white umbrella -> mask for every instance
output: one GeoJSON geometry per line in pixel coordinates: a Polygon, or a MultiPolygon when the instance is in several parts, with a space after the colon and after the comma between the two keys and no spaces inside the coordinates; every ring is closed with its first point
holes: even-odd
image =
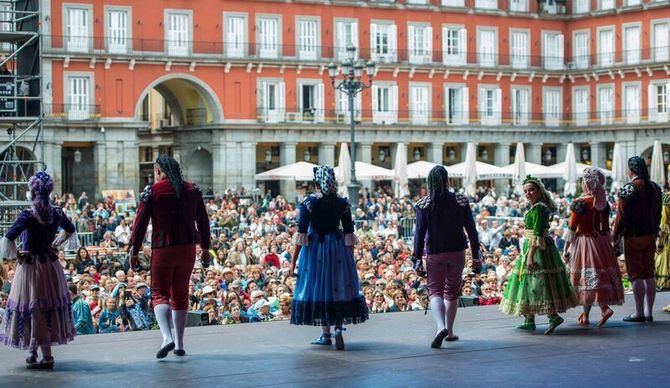
{"type": "MultiPolygon", "coordinates": [[[[509,171],[497,166],[477,161],[474,163],[476,168],[476,180],[503,179],[511,179],[513,176],[513,172],[509,171]]],[[[468,162],[462,162],[449,166],[445,166],[449,174],[449,178],[464,178],[466,175],[466,171],[468,168],[468,162]]]]}
{"type": "Polygon", "coordinates": [[[338,193],[343,197],[348,197],[348,187],[351,182],[351,160],[350,155],[348,149],[347,143],[341,143],[338,165],[335,169],[336,179],[338,183],[338,193]]]}
{"type": "MultiPolygon", "coordinates": [[[[359,181],[374,181],[393,180],[395,176],[395,171],[360,161],[356,161],[356,176],[359,181]]],[[[337,177],[337,170],[336,175],[337,177]]]]}
{"type": "Polygon", "coordinates": [[[476,194],[477,168],[476,153],[476,149],[475,144],[470,142],[467,146],[465,162],[463,174],[463,185],[468,195],[473,196],[476,194]]]}
{"type": "Polygon", "coordinates": [[[627,162],[622,152],[621,147],[619,143],[614,144],[612,159],[612,181],[611,192],[615,192],[623,186],[627,180],[627,162]]]}
{"type": "Polygon", "coordinates": [[[664,186],[666,178],[664,172],[664,166],[662,152],[663,154],[661,142],[657,140],[654,143],[652,153],[651,162],[650,179],[658,184],[662,187],[664,186]]]}
{"type": "Polygon", "coordinates": [[[283,166],[261,173],[255,175],[255,179],[261,181],[277,180],[284,181],[309,181],[313,180],[313,168],[318,166],[315,164],[301,161],[293,164],[283,166]]]}
{"type": "Polygon", "coordinates": [[[396,152],[394,174],[395,190],[395,194],[396,198],[400,198],[409,195],[408,183],[407,160],[407,151],[406,146],[402,143],[398,143],[396,152]]]}
{"type": "Polygon", "coordinates": [[[407,165],[407,173],[408,179],[425,179],[433,168],[439,164],[437,164],[425,161],[418,161],[407,165]]]}
{"type": "MultiPolygon", "coordinates": [[[[549,175],[540,177],[544,178],[563,178],[564,173],[566,169],[566,161],[547,167],[551,171],[549,175]]],[[[582,178],[586,169],[594,167],[583,163],[575,163],[577,174],[577,178],[582,178]]],[[[602,172],[605,177],[611,177],[613,171],[602,168],[597,168],[602,172]]]]}
{"type": "Polygon", "coordinates": [[[574,147],[574,143],[568,143],[567,147],[566,158],[564,165],[563,176],[562,176],[565,181],[564,192],[565,195],[575,195],[577,188],[576,184],[577,178],[577,166],[575,156],[574,147]]]}
{"type": "Polygon", "coordinates": [[[524,143],[518,142],[516,146],[515,159],[514,163],[513,176],[515,191],[518,195],[519,194],[523,193],[523,182],[526,177],[526,167],[525,156],[524,143]]]}
{"type": "MultiPolygon", "coordinates": [[[[557,172],[553,167],[547,166],[542,165],[526,161],[523,166],[526,175],[531,175],[535,177],[543,179],[554,178],[560,178],[563,174],[559,171],[557,172]]],[[[516,167],[516,163],[502,167],[502,169],[513,177],[514,177],[516,167]]]]}

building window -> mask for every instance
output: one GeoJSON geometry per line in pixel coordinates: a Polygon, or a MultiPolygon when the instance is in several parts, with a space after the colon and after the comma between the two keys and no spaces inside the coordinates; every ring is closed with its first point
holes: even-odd
{"type": "Polygon", "coordinates": [[[449,124],[469,124],[469,88],[462,86],[449,86],[445,88],[445,95],[446,99],[445,104],[445,112],[446,122],[449,124]]]}
{"type": "Polygon", "coordinates": [[[422,125],[426,125],[430,123],[430,103],[431,99],[430,92],[430,87],[427,85],[410,85],[410,97],[409,101],[410,107],[410,120],[412,124],[422,125]]]}
{"type": "Polygon", "coordinates": [[[258,55],[262,58],[279,58],[280,53],[279,20],[277,17],[259,17],[257,20],[257,37],[258,55]]]}
{"type": "Polygon", "coordinates": [[[614,33],[613,29],[606,29],[598,31],[598,65],[602,67],[611,66],[614,64],[614,33]]]}
{"type": "Polygon", "coordinates": [[[298,40],[298,58],[304,60],[316,60],[318,56],[319,36],[320,38],[319,24],[317,20],[309,19],[298,20],[297,24],[298,40]]]}
{"type": "MultiPolygon", "coordinates": [[[[348,59],[346,49],[347,46],[351,45],[358,48],[358,21],[337,21],[335,25],[336,32],[335,35],[335,47],[337,59],[342,60],[348,59]]],[[[356,56],[358,56],[359,50],[356,51],[356,56]]]]}
{"type": "Polygon", "coordinates": [[[448,7],[464,7],[464,0],[442,0],[442,5],[448,7]]]}
{"type": "Polygon", "coordinates": [[[654,57],[655,61],[660,62],[670,61],[670,34],[669,23],[654,23],[653,26],[653,43],[654,57]]]}
{"type": "Polygon", "coordinates": [[[609,10],[614,9],[615,5],[615,0],[600,0],[600,10],[609,10]]]}
{"type": "Polygon", "coordinates": [[[224,39],[225,55],[232,58],[240,58],[246,56],[246,18],[241,15],[226,15],[224,20],[225,28],[225,37],[224,39]]]}
{"type": "Polygon", "coordinates": [[[500,88],[490,87],[480,87],[479,92],[479,114],[482,125],[499,125],[501,122],[501,110],[502,92],[500,88]]]}
{"type": "Polygon", "coordinates": [[[429,0],[407,0],[407,4],[420,5],[427,5],[429,0]]]}
{"type": "Polygon", "coordinates": [[[190,24],[190,12],[167,12],[165,25],[166,27],[166,50],[168,56],[186,56],[190,55],[191,29],[190,24]]]}
{"type": "MultiPolygon", "coordinates": [[[[350,123],[350,115],[349,98],[347,94],[343,92],[338,90],[337,92],[336,109],[336,122],[341,123],[350,123]]],[[[360,93],[354,97],[354,121],[361,121],[362,115],[362,97],[360,93]]]]}
{"type": "Polygon", "coordinates": [[[613,86],[600,86],[598,89],[598,109],[599,117],[601,125],[613,124],[614,120],[614,101],[613,86]]]}
{"type": "Polygon", "coordinates": [[[466,64],[467,56],[467,32],[465,28],[456,26],[457,27],[443,27],[442,33],[443,51],[443,62],[445,65],[456,66],[461,66],[466,64]]]}
{"type": "Polygon", "coordinates": [[[524,31],[512,31],[511,36],[511,61],[512,67],[519,69],[527,68],[529,65],[529,45],[528,32],[524,31]]]}
{"type": "Polygon", "coordinates": [[[478,32],[477,48],[478,54],[478,61],[481,66],[492,67],[496,65],[497,55],[497,35],[495,30],[491,29],[480,29],[478,32]]]}
{"type": "Polygon", "coordinates": [[[640,119],[640,85],[624,85],[624,106],[626,121],[627,124],[634,124],[639,123],[640,119]]]}
{"type": "Polygon", "coordinates": [[[398,91],[397,85],[373,85],[372,90],[373,118],[373,123],[378,124],[393,124],[397,123],[398,91]]]}
{"type": "Polygon", "coordinates": [[[650,121],[661,122],[667,122],[669,118],[670,106],[670,82],[666,83],[655,83],[649,85],[649,117],[650,121]]]}
{"type": "Polygon", "coordinates": [[[417,64],[432,63],[432,27],[425,25],[416,25],[410,24],[408,27],[408,39],[409,61],[410,63],[417,64]]]}
{"type": "Polygon", "coordinates": [[[381,23],[372,23],[370,27],[371,46],[372,54],[372,60],[378,62],[395,62],[397,59],[397,45],[396,43],[397,29],[395,24],[381,23]]]}
{"type": "Polygon", "coordinates": [[[510,0],[510,10],[516,12],[528,12],[528,0],[510,0]]]}
{"type": "Polygon", "coordinates": [[[90,77],[86,76],[68,76],[67,89],[68,94],[67,99],[67,106],[64,107],[64,112],[70,120],[87,120],[90,116],[91,86],[90,77]]]}
{"type": "Polygon", "coordinates": [[[561,110],[561,91],[558,89],[544,89],[544,110],[545,126],[557,126],[560,124],[561,110]]]}
{"type": "Polygon", "coordinates": [[[590,105],[589,100],[589,88],[579,88],[574,90],[573,106],[574,118],[575,122],[577,126],[584,126],[588,125],[589,117],[589,109],[590,105]]]}
{"type": "Polygon", "coordinates": [[[589,32],[578,32],[574,34],[573,55],[573,67],[577,69],[583,69],[588,68],[589,64],[589,32]]]}
{"type": "Polygon", "coordinates": [[[641,32],[639,26],[628,26],[624,28],[624,49],[625,59],[627,64],[638,64],[640,61],[640,38],[641,32]]]}
{"type": "Polygon", "coordinates": [[[564,36],[559,33],[553,33],[545,32],[543,35],[543,48],[544,68],[552,70],[559,70],[564,68],[564,36]]]}
{"type": "Polygon", "coordinates": [[[590,1],[592,0],[574,0],[574,4],[573,13],[576,14],[588,13],[590,10],[590,1]]]}
{"type": "Polygon", "coordinates": [[[258,86],[258,105],[259,119],[264,122],[273,123],[283,122],[285,114],[285,85],[283,81],[267,80],[260,80],[258,86]]]}
{"type": "Polygon", "coordinates": [[[125,9],[109,9],[107,12],[107,51],[114,54],[126,54],[130,45],[130,35],[129,30],[130,22],[129,11],[125,9]]]}
{"type": "Polygon", "coordinates": [[[66,14],[67,18],[66,23],[66,50],[70,52],[88,52],[91,48],[90,42],[91,36],[90,30],[91,28],[90,11],[88,8],[72,7],[66,7],[66,14]]]}
{"type": "Polygon", "coordinates": [[[492,9],[490,10],[498,9],[498,4],[497,0],[476,0],[475,4],[475,8],[480,9],[492,9]]]}
{"type": "Polygon", "coordinates": [[[530,116],[530,93],[529,89],[525,88],[512,88],[512,124],[517,125],[528,125],[530,116]]]}
{"type": "Polygon", "coordinates": [[[636,6],[641,4],[641,1],[639,0],[626,0],[625,4],[630,7],[631,6],[636,6]]]}
{"type": "Polygon", "coordinates": [[[316,122],[320,123],[324,121],[325,117],[324,106],[324,84],[320,82],[301,82],[299,85],[299,110],[303,121],[316,122]]]}

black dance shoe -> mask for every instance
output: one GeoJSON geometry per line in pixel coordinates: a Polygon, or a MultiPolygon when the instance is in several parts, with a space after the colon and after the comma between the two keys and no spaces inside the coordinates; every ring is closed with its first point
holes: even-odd
{"type": "Polygon", "coordinates": [[[174,350],[175,346],[174,342],[170,342],[170,343],[161,348],[157,353],[156,356],[157,359],[161,359],[166,357],[170,351],[174,350]]]}
{"type": "Polygon", "coordinates": [[[431,343],[431,348],[436,349],[442,348],[441,347],[441,346],[445,338],[446,337],[447,337],[449,333],[447,329],[444,329],[438,333],[435,337],[431,343]]]}
{"type": "Polygon", "coordinates": [[[628,316],[623,318],[624,323],[625,322],[640,323],[644,323],[645,321],[646,320],[644,316],[637,317],[633,317],[632,314],[628,316]]]}
{"type": "Polygon", "coordinates": [[[175,349],[174,352],[175,355],[181,357],[185,356],[186,354],[185,350],[183,349],[175,349]]]}

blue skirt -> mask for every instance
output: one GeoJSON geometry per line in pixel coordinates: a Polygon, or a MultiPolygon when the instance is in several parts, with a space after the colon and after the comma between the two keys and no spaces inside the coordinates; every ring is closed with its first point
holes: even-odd
{"type": "Polygon", "coordinates": [[[357,271],[355,265],[355,261],[350,248],[345,246],[342,234],[310,235],[310,245],[302,247],[299,257],[298,266],[298,274],[291,313],[291,324],[298,325],[333,326],[362,323],[368,319],[368,309],[364,298],[360,292],[357,271]]]}

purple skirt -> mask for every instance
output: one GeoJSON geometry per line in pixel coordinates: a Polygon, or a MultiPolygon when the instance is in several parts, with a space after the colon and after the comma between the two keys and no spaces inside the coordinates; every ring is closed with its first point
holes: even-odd
{"type": "Polygon", "coordinates": [[[5,314],[3,318],[0,333],[0,341],[7,346],[23,349],[34,349],[38,346],[48,344],[55,345],[64,344],[73,340],[76,334],[76,329],[74,323],[71,297],[62,268],[58,261],[47,260],[42,262],[33,256],[34,261],[30,264],[25,263],[19,264],[12,284],[5,314]]]}

